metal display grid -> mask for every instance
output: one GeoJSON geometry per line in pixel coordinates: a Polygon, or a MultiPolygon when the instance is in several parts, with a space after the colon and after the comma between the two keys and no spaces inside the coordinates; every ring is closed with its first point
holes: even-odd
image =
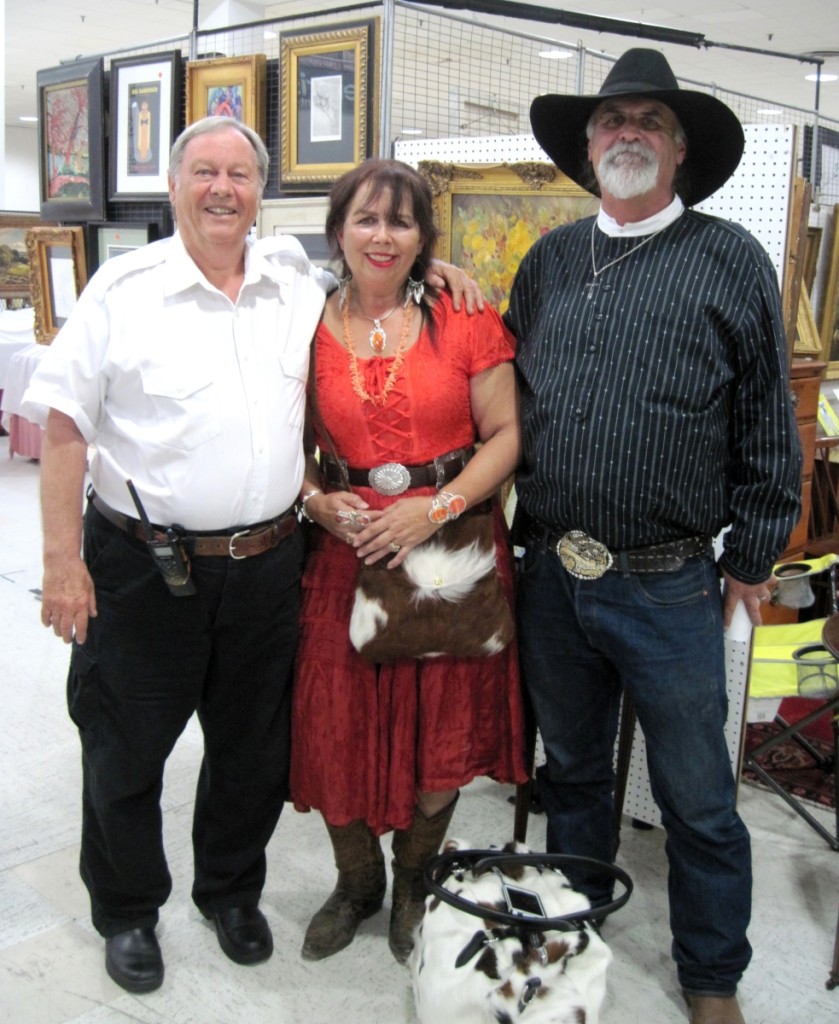
{"type": "MultiPolygon", "coordinates": [[[[397,0],[394,6],[392,58],[383,62],[381,45],[376,49],[383,95],[387,93],[390,116],[379,147],[382,155],[392,154],[395,143],[417,135],[425,140],[459,138],[463,139],[523,135],[529,132],[529,106],[534,96],[546,93],[595,93],[613,64],[612,57],[555,39],[511,31],[506,21],[487,14],[478,22],[397,0]],[[559,48],[571,54],[568,60],[546,60],[538,55],[547,48],[559,48]]],[[[385,15],[382,3],[347,5],[338,10],[267,20],[149,43],[103,55],[108,72],[111,58],[179,50],[185,59],[264,53],[267,57],[266,142],[273,159],[265,198],[276,198],[291,194],[280,189],[277,170],[279,139],[279,57],[281,33],[316,31],[339,24],[385,15]]],[[[772,102],[771,106],[781,112],[771,124],[796,127],[796,175],[811,171],[812,128],[835,134],[821,138],[839,138],[839,121],[817,116],[815,112],[772,102]]],[[[759,114],[768,101],[719,88],[715,85],[680,79],[680,86],[712,93],[731,107],[744,124],[766,124],[766,116],[759,114]]],[[[158,220],[163,203],[108,203],[108,220],[124,222],[158,220]]],[[[813,199],[827,208],[839,201],[839,178],[836,161],[824,159],[816,166],[823,180],[816,185],[813,199]]],[[[743,59],[768,59],[747,54],[743,59]]]]}

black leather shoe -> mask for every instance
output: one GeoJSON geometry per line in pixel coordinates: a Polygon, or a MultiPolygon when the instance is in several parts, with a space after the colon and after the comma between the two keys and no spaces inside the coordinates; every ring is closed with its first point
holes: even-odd
{"type": "Polygon", "coordinates": [[[265,961],[272,955],[273,949],[272,933],[265,917],[258,907],[245,906],[228,908],[204,915],[214,924],[221,949],[234,962],[246,965],[265,961]]]}
{"type": "Polygon", "coordinates": [[[132,929],[107,938],[105,963],[108,975],[119,985],[131,993],[147,993],[159,988],[162,983],[164,975],[164,966],[161,951],[153,928],[146,927],[132,929]]]}

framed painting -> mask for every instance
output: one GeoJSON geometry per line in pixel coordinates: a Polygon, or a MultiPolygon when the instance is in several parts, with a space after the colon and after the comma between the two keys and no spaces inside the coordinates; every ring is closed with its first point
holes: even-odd
{"type": "Polygon", "coordinates": [[[375,44],[379,18],[363,22],[339,26],[318,33],[282,35],[280,42],[280,187],[315,187],[328,185],[376,151],[376,129],[375,44]]]}
{"type": "Polygon", "coordinates": [[[264,138],[265,132],[265,106],[264,99],[266,58],[263,53],[244,57],[214,58],[190,62],[186,66],[186,121],[187,125],[207,116],[227,116],[254,129],[264,138]]]}
{"type": "Polygon", "coordinates": [[[824,377],[831,379],[839,379],[839,204],[835,204],[833,211],[832,223],[833,227],[833,236],[827,273],[824,282],[820,331],[822,346],[822,358],[829,363],[824,377]]]}
{"type": "Polygon", "coordinates": [[[446,164],[433,161],[421,161],[417,168],[431,185],[434,196],[435,218],[441,233],[436,256],[459,266],[477,282],[489,302],[502,313],[507,310],[513,278],[523,256],[538,238],[552,228],[597,213],[599,200],[581,188],[548,163],[473,165],[446,164]]]}
{"type": "Polygon", "coordinates": [[[30,277],[29,256],[26,244],[26,233],[29,228],[45,225],[38,213],[3,211],[0,215],[0,299],[9,300],[24,300],[28,302],[30,295],[30,277]]]}
{"type": "Polygon", "coordinates": [[[100,219],[104,216],[104,78],[101,59],[81,61],[37,72],[39,128],[39,162],[40,210],[42,218],[62,221],[100,219]]]}
{"type": "Polygon", "coordinates": [[[106,222],[87,224],[87,247],[86,252],[88,276],[92,275],[105,261],[122,253],[138,248],[158,239],[160,235],[160,225],[156,223],[126,223],[106,222]]]}
{"type": "Polygon", "coordinates": [[[164,53],[112,60],[110,67],[110,134],[109,157],[109,196],[112,201],[168,199],[167,171],[169,151],[180,127],[181,95],[181,58],[178,50],[164,53]]]}
{"type": "Polygon", "coordinates": [[[257,231],[260,238],[278,235],[292,235],[300,242],[311,262],[319,266],[328,267],[331,261],[331,256],[325,232],[325,222],[330,200],[324,196],[308,196],[264,201],[261,205],[257,221],[257,231]]]}
{"type": "Polygon", "coordinates": [[[82,227],[36,227],[27,231],[26,240],[30,264],[31,293],[34,310],[34,330],[36,342],[49,344],[66,321],[87,281],[83,231],[82,227]]]}

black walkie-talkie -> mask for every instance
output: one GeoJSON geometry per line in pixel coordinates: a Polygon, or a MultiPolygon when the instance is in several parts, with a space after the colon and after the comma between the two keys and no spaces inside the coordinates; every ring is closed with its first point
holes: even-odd
{"type": "Polygon", "coordinates": [[[166,529],[167,540],[155,540],[155,533],[132,481],[127,479],[126,483],[142,524],[146,532],[146,540],[147,546],[171,593],[175,596],[188,596],[196,593],[196,587],[190,576],[190,565],[177,531],[171,527],[166,529]]]}

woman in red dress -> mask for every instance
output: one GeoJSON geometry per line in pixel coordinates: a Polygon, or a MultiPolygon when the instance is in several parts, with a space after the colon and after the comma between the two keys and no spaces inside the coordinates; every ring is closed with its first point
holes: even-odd
{"type": "Polygon", "coordinates": [[[525,780],[521,697],[515,644],[487,657],[407,659],[376,665],[362,658],[349,643],[349,626],[359,562],[384,560],[391,569],[460,512],[493,498],[498,569],[510,599],[513,595],[510,546],[497,494],[517,463],[520,447],[512,340],[494,309],[471,315],[455,310],[447,294],[421,286],[436,240],[430,189],[418,172],[397,161],[370,160],[342,177],[332,190],[326,233],[343,266],[341,288],[328,299],[313,347],[318,416],[312,419],[321,462],[309,457],[302,495],[305,513],[318,527],[304,573],[302,622],[292,726],[292,794],[297,810],[319,809],[327,825],[339,873],[336,889],[310,922],[302,951],[307,959],[322,959],[349,945],[360,922],[381,908],[387,884],[380,836],[391,830],[394,879],[389,944],[396,959],[406,961],[424,908],[423,868],[445,837],[460,788],[480,774],[508,784],[525,780]],[[348,468],[351,491],[344,485],[323,427],[348,468]],[[370,485],[371,468],[399,464],[377,478],[370,485]]]}

